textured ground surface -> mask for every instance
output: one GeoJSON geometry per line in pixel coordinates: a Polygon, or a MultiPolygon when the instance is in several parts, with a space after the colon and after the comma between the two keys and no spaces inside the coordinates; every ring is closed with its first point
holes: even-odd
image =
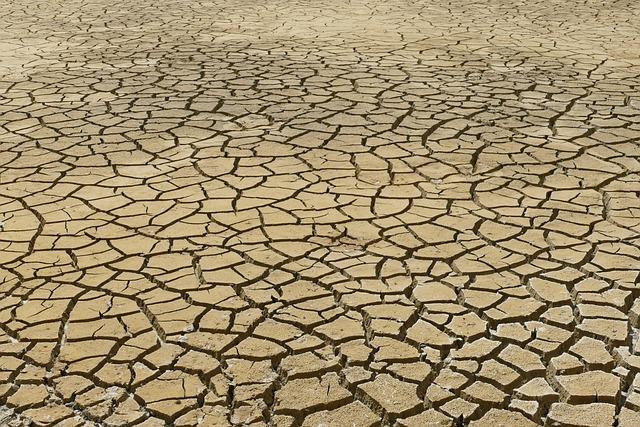
{"type": "Polygon", "coordinates": [[[640,287],[640,5],[634,1],[399,1],[221,1],[17,1],[5,0],[0,13],[0,424],[192,426],[420,426],[437,425],[516,426],[551,425],[640,426],[640,287]]]}

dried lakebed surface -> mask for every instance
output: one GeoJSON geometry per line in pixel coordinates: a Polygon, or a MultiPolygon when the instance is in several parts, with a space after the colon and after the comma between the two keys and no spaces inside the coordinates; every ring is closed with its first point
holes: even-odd
{"type": "Polygon", "coordinates": [[[429,426],[640,425],[640,286],[640,3],[632,1],[379,1],[162,1],[4,1],[0,14],[0,425],[119,426],[429,426]]]}

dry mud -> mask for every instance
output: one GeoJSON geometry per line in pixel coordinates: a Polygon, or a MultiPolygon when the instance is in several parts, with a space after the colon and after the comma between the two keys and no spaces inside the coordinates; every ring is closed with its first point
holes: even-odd
{"type": "Polygon", "coordinates": [[[639,267],[640,263],[640,3],[630,0],[320,1],[6,0],[0,7],[0,424],[79,426],[429,426],[640,425],[639,267]]]}

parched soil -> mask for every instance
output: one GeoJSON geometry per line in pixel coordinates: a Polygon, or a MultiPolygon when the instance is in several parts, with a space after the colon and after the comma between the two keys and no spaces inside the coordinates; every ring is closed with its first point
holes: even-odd
{"type": "Polygon", "coordinates": [[[586,0],[6,0],[0,3],[0,425],[357,427],[378,426],[640,426],[640,1],[586,0]]]}

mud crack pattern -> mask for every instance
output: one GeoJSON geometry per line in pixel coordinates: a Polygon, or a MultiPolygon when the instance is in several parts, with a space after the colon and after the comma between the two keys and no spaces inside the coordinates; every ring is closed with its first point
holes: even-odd
{"type": "Polygon", "coordinates": [[[640,5],[636,1],[288,0],[249,1],[86,0],[6,1],[0,16],[0,425],[140,426],[429,426],[640,425],[640,289],[640,5]]]}

